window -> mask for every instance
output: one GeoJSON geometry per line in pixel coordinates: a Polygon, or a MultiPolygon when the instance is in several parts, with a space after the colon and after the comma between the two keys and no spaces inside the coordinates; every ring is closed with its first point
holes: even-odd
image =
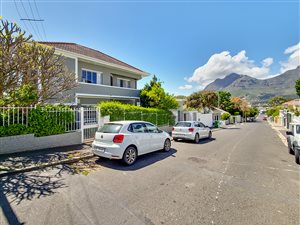
{"type": "Polygon", "coordinates": [[[191,127],[191,123],[187,122],[179,122],[174,126],[177,127],[191,127]]]}
{"type": "Polygon", "coordinates": [[[81,82],[87,83],[100,84],[101,84],[101,73],[98,73],[94,71],[82,70],[82,75],[81,82]]]}
{"type": "Polygon", "coordinates": [[[151,124],[146,123],[145,126],[146,124],[147,132],[150,133],[159,133],[157,127],[151,124]]]}
{"type": "Polygon", "coordinates": [[[131,124],[128,128],[128,131],[135,133],[146,133],[145,127],[144,124],[140,123],[135,123],[131,124]]]}
{"type": "Polygon", "coordinates": [[[113,86],[114,86],[113,83],[113,76],[110,76],[110,85],[113,86]]]}
{"type": "Polygon", "coordinates": [[[105,124],[101,127],[100,127],[98,131],[104,133],[119,133],[122,127],[122,124],[106,123],[108,124],[105,124]]]}
{"type": "Polygon", "coordinates": [[[299,134],[300,134],[300,125],[297,125],[296,128],[296,133],[299,134]]]}
{"type": "Polygon", "coordinates": [[[200,123],[200,127],[205,127],[205,125],[204,124],[200,122],[199,125],[200,123]]]}
{"type": "Polygon", "coordinates": [[[130,88],[130,80],[123,79],[119,79],[118,77],[117,82],[117,86],[120,87],[130,88]]]}

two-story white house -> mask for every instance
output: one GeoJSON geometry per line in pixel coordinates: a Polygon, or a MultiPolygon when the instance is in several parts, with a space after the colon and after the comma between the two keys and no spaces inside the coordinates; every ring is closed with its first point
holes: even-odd
{"type": "Polygon", "coordinates": [[[79,84],[77,87],[67,92],[68,98],[65,104],[76,105],[94,105],[103,100],[117,100],[121,102],[132,104],[137,104],[139,101],[140,90],[137,89],[137,81],[150,74],[101,52],[75,43],[57,42],[39,42],[42,44],[54,47],[57,54],[62,54],[65,58],[65,62],[67,67],[70,71],[75,73],[76,79],[79,84]]]}

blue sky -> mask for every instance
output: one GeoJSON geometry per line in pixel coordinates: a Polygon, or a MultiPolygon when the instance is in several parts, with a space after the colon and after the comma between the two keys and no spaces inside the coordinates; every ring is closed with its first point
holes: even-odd
{"type": "MultiPolygon", "coordinates": [[[[42,33],[41,23],[39,24],[40,38],[35,38],[49,41],[61,41],[78,43],[101,51],[157,76],[162,80],[167,91],[174,94],[188,94],[200,89],[216,78],[224,76],[232,72],[239,72],[259,78],[270,77],[293,67],[299,63],[299,5],[299,1],[175,1],[66,1],[36,0],[40,16],[45,20],[43,24],[46,32],[46,38],[42,33]]],[[[1,14],[4,18],[18,23],[25,28],[18,14],[13,0],[2,0],[1,14]]],[[[16,0],[17,7],[22,17],[27,17],[24,8],[31,18],[30,4],[28,0],[22,0],[23,6],[20,1],[16,0]]],[[[148,77],[139,82],[139,87],[143,87],[144,83],[149,81],[148,77]]],[[[37,14],[34,5],[34,1],[30,0],[35,18],[37,14]]],[[[31,25],[27,23],[29,30],[33,32],[31,25]]]]}

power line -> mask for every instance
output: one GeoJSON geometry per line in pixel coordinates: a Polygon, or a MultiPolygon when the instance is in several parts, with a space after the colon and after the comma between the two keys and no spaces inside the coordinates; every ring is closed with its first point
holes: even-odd
{"type": "MultiPolygon", "coordinates": [[[[19,10],[17,5],[16,0],[14,0],[14,5],[15,3],[16,10],[21,20],[22,17],[19,10]]],[[[23,21],[22,21],[24,25],[26,30],[32,35],[32,31],[31,33],[27,26],[27,24],[23,21]]]]}
{"type": "MultiPolygon", "coordinates": [[[[41,16],[40,16],[36,1],[37,0],[34,0],[34,5],[37,12],[38,18],[39,19],[41,19],[41,16]]],[[[43,33],[46,41],[47,41],[47,36],[44,28],[43,21],[41,24],[43,33]]]]}
{"type": "MultiPolygon", "coordinates": [[[[24,5],[22,0],[20,0],[21,4],[22,7],[24,11],[27,18],[30,18],[28,15],[27,11],[24,5]]],[[[38,35],[37,30],[36,32],[35,28],[31,22],[30,20],[29,22],[32,28],[35,35],[40,39],[40,37],[38,35]]]]}
{"type": "Polygon", "coordinates": [[[29,19],[28,21],[33,21],[36,27],[38,34],[40,38],[42,37],[38,26],[36,22],[35,17],[31,4],[30,0],[28,0],[29,5],[31,13],[33,17],[33,19],[29,19]]]}

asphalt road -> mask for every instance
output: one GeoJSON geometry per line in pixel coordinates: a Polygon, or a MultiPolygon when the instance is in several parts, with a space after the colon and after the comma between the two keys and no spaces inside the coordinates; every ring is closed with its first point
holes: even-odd
{"type": "Polygon", "coordinates": [[[173,148],[169,153],[159,152],[140,157],[134,167],[123,167],[116,161],[101,159],[96,162],[101,166],[96,170],[88,175],[76,174],[66,166],[41,172],[34,172],[22,174],[2,179],[0,194],[0,204],[2,208],[0,212],[0,224],[62,224],[93,224],[110,225],[125,224],[131,225],[140,224],[168,224],[173,225],[180,224],[196,224],[240,225],[254,224],[275,225],[279,224],[296,225],[300,224],[300,167],[294,163],[294,157],[288,154],[287,149],[276,134],[266,122],[257,122],[215,132],[211,141],[203,140],[198,144],[182,142],[173,143],[173,148]]]}

